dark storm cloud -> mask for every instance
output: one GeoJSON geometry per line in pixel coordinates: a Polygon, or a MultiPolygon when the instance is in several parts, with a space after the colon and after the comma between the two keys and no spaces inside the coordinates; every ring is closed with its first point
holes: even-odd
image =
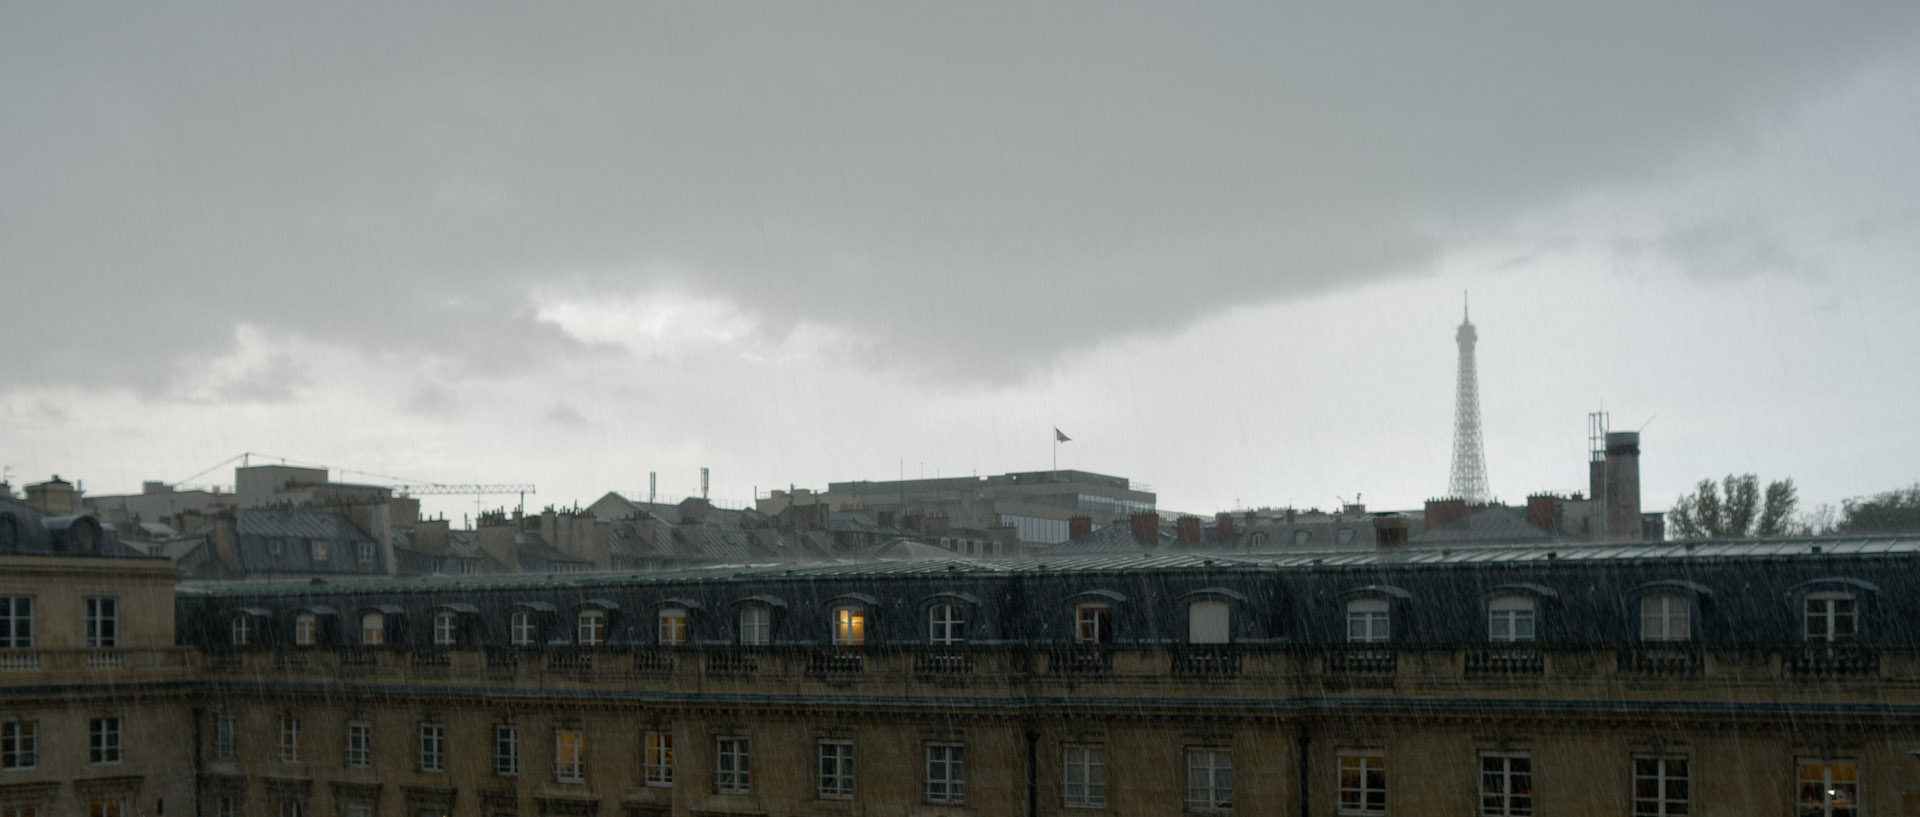
{"type": "Polygon", "coordinates": [[[1757,126],[1866,66],[1917,47],[1913,7],[1663,4],[1542,9],[1529,6],[1009,5],[466,7],[10,5],[0,20],[0,267],[24,309],[0,326],[0,342],[41,351],[19,382],[81,380],[151,383],[170,361],[220,348],[239,323],[446,364],[449,376],[525,367],[588,349],[533,317],[526,291],[545,282],[596,297],[667,285],[725,296],[753,313],[767,333],[813,322],[861,332],[891,365],[1000,378],[1119,334],[1172,330],[1226,306],[1316,292],[1417,269],[1457,234],[1478,234],[1589,188],[1661,177],[1704,153],[1742,150],[1757,126]]]}

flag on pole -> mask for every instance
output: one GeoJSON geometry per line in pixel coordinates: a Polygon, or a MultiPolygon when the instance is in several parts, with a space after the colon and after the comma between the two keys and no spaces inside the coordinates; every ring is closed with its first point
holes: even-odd
{"type": "Polygon", "coordinates": [[[1054,430],[1056,437],[1056,442],[1067,442],[1072,440],[1055,426],[1054,430]]]}

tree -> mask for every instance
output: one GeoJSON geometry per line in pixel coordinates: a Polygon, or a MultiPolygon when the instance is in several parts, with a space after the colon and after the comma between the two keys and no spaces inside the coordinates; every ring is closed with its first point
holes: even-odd
{"type": "Polygon", "coordinates": [[[1920,482],[1910,487],[1887,491],[1871,497],[1857,497],[1844,500],[1841,521],[1833,528],[1836,534],[1864,534],[1920,531],[1920,482]]]}
{"type": "Polygon", "coordinates": [[[1702,479],[1695,492],[1679,496],[1667,516],[1667,524],[1677,537],[1683,539],[1720,538],[1774,537],[1788,534],[1792,529],[1793,512],[1797,503],[1797,491],[1791,479],[1772,482],[1766,488],[1763,500],[1756,475],[1750,473],[1743,475],[1727,475],[1718,487],[1712,479],[1702,479]]]}

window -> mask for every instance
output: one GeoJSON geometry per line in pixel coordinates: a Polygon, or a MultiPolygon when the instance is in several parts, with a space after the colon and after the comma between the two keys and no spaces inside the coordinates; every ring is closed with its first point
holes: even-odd
{"type": "Polygon", "coordinates": [[[315,562],[326,561],[328,556],[327,542],[322,539],[310,539],[309,543],[311,560],[315,562]]]}
{"type": "Polygon", "coordinates": [[[956,805],[964,802],[965,778],[965,751],[963,745],[950,743],[930,743],[925,745],[925,799],[927,803],[956,805]]]}
{"type": "Polygon", "coordinates": [[[1187,777],[1186,784],[1186,807],[1189,812],[1222,813],[1230,811],[1232,806],[1232,765],[1230,752],[1226,749],[1206,748],[1189,748],[1186,752],[1187,777]]]}
{"type": "Polygon", "coordinates": [[[1078,605],[1075,612],[1075,641],[1080,644],[1101,645],[1112,643],[1112,607],[1104,602],[1078,605]]]}
{"type": "Polygon", "coordinates": [[[215,817],[238,817],[238,806],[236,798],[231,795],[219,795],[214,798],[214,811],[215,817]]]}
{"type": "Polygon", "coordinates": [[[304,806],[302,801],[288,798],[284,798],[277,801],[277,817],[304,817],[304,806]]]}
{"type": "Polygon", "coordinates": [[[679,646],[686,644],[688,632],[688,614],[685,608],[677,606],[662,607],[658,614],[658,644],[665,646],[679,646]]]}
{"type": "Polygon", "coordinates": [[[1387,813],[1385,784],[1384,755],[1377,751],[1344,751],[1339,752],[1338,768],[1337,812],[1343,815],[1379,815],[1387,813]]]}
{"type": "Polygon", "coordinates": [[[317,618],[315,614],[309,613],[300,613],[295,618],[294,638],[296,646],[313,646],[316,642],[317,618]]]}
{"type": "Polygon", "coordinates": [[[37,762],[37,721],[10,721],[0,725],[0,769],[9,770],[23,770],[36,768],[37,762]]]}
{"type": "Polygon", "coordinates": [[[723,737],[716,740],[715,791],[722,794],[744,794],[750,792],[750,764],[748,739],[744,737],[723,737]]]}
{"type": "Polygon", "coordinates": [[[345,765],[350,768],[366,768],[370,766],[371,754],[371,724],[366,721],[355,720],[347,722],[346,731],[345,765]]]}
{"type": "Polygon", "coordinates": [[[278,738],[278,756],[280,761],[288,763],[301,763],[301,722],[296,716],[286,715],[280,719],[278,738]]]}
{"type": "Polygon", "coordinates": [[[1391,622],[1389,602],[1385,599],[1365,598],[1350,600],[1347,605],[1347,641],[1357,643],[1384,643],[1391,640],[1391,622]]]}
{"type": "Polygon", "coordinates": [[[1688,760],[1680,757],[1646,757],[1638,756],[1633,759],[1633,801],[1632,816],[1637,817],[1676,817],[1690,814],[1688,770],[1688,760]]]}
{"type": "Polygon", "coordinates": [[[866,617],[863,608],[855,606],[843,606],[835,609],[833,644],[839,646],[859,646],[865,643],[866,617]]]}
{"type": "Polygon", "coordinates": [[[1531,761],[1527,753],[1481,753],[1480,758],[1480,814],[1484,817],[1528,817],[1532,816],[1531,761]]]}
{"type": "Polygon", "coordinates": [[[437,773],[446,771],[446,760],[445,725],[438,723],[422,723],[418,726],[417,752],[418,770],[425,773],[437,773]]]}
{"type": "Polygon", "coordinates": [[[606,612],[597,608],[580,611],[576,619],[576,640],[580,646],[595,646],[604,644],[606,635],[606,612]]]}
{"type": "Polygon", "coordinates": [[[584,733],[580,730],[563,730],[555,730],[554,778],[557,782],[568,783],[584,783],[584,733]]]}
{"type": "Polygon", "coordinates": [[[643,762],[645,785],[653,787],[670,787],[673,782],[673,736],[671,732],[659,731],[650,731],[645,733],[643,762]]]}
{"type": "Polygon", "coordinates": [[[350,802],[345,804],[343,817],[373,817],[374,813],[373,807],[371,804],[363,802],[350,802]]]}
{"type": "Polygon", "coordinates": [[[25,596],[0,597],[0,647],[9,648],[27,648],[33,646],[33,598],[25,596]]]}
{"type": "Polygon", "coordinates": [[[510,777],[518,776],[519,767],[517,726],[509,724],[495,724],[493,732],[493,772],[495,776],[510,777]]]}
{"type": "Polygon", "coordinates": [[[821,799],[850,799],[853,794],[853,744],[847,741],[820,741],[818,745],[818,763],[817,796],[821,799]]]}
{"type": "Polygon", "coordinates": [[[1644,641],[1690,641],[1690,599],[1685,595],[1668,593],[1646,595],[1641,601],[1641,636],[1644,641]]]}
{"type": "Polygon", "coordinates": [[[1105,808],[1106,783],[1104,747],[1097,745],[1066,745],[1063,750],[1063,806],[1070,808],[1105,808]]]}
{"type": "Polygon", "coordinates": [[[961,605],[950,603],[934,604],[929,609],[929,643],[936,645],[955,645],[964,643],[966,639],[965,610],[961,605]]]}
{"type": "Polygon", "coordinates": [[[1353,528],[1340,528],[1336,534],[1336,542],[1342,545],[1349,544],[1353,540],[1355,532],[1353,528]]]}
{"type": "Polygon", "coordinates": [[[510,644],[518,646],[529,646],[536,642],[537,630],[533,612],[529,610],[522,609],[513,611],[510,616],[510,644]]]}
{"type": "Polygon", "coordinates": [[[1858,774],[1856,764],[1852,761],[1803,760],[1798,762],[1798,814],[1804,817],[1855,817],[1859,814],[1858,799],[1858,774]]]}
{"type": "Polygon", "coordinates": [[[123,802],[117,798],[107,800],[91,800],[89,807],[89,817],[123,817],[123,802]]]}
{"type": "Polygon", "coordinates": [[[109,648],[117,646],[117,599],[112,597],[89,597],[84,600],[85,610],[85,643],[88,648],[109,648]]]}
{"type": "Polygon", "coordinates": [[[1199,600],[1189,603],[1189,644],[1223,644],[1230,642],[1230,610],[1226,602],[1218,600],[1199,600]]]}
{"type": "Polygon", "coordinates": [[[1535,615],[1534,602],[1531,598],[1520,596],[1502,596],[1491,599],[1488,604],[1489,622],[1489,641],[1500,642],[1533,641],[1535,637],[1535,615]]]}
{"type": "Polygon", "coordinates": [[[230,641],[233,646],[245,646],[250,644],[252,635],[252,624],[251,619],[248,615],[242,614],[234,617],[231,622],[230,631],[230,641]]]}
{"type": "Polygon", "coordinates": [[[458,619],[456,613],[448,611],[435,612],[433,620],[433,643],[442,646],[455,645],[458,641],[458,619]]]}
{"type": "Polygon", "coordinates": [[[374,561],[375,551],[374,543],[370,541],[364,541],[357,544],[356,548],[357,552],[358,561],[362,563],[370,563],[374,561]]]}
{"type": "Polygon", "coordinates": [[[386,643],[385,618],[384,613],[377,611],[363,613],[361,621],[362,637],[360,642],[364,645],[382,645],[386,643]]]}
{"type": "Polygon", "coordinates": [[[754,605],[741,608],[739,615],[739,643],[743,646],[762,646],[770,644],[770,610],[767,606],[754,605]]]}
{"type": "Polygon", "coordinates": [[[1857,635],[1857,611],[1856,600],[1851,594],[1843,592],[1820,592],[1807,594],[1804,601],[1805,619],[1805,636],[1808,641],[1850,641],[1857,635]]]}
{"type": "Polygon", "coordinates": [[[1297,546],[1303,546],[1309,543],[1311,538],[1311,532],[1304,530],[1296,530],[1293,534],[1293,543],[1297,546]]]}
{"type": "Polygon", "coordinates": [[[230,761],[236,758],[236,722],[234,716],[229,713],[217,713],[214,717],[214,756],[215,760],[230,761]]]}
{"type": "Polygon", "coordinates": [[[282,555],[284,548],[284,543],[282,539],[276,538],[268,539],[268,551],[271,556],[278,556],[282,555]]]}
{"type": "Polygon", "coordinates": [[[122,745],[121,722],[118,717],[89,719],[89,763],[96,765],[113,765],[121,762],[122,745]]]}

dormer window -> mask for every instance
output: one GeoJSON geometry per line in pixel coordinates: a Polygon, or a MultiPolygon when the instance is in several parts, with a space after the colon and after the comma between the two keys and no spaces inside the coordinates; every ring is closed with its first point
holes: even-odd
{"type": "Polygon", "coordinates": [[[686,644],[688,639],[688,611],[684,606],[663,606],[658,613],[658,643],[663,646],[680,646],[686,644]]]}
{"type": "Polygon", "coordinates": [[[511,612],[509,624],[509,636],[510,644],[517,646],[529,646],[535,644],[537,636],[537,627],[533,611],[528,609],[516,609],[511,612]]]}
{"type": "Polygon", "coordinates": [[[370,541],[357,543],[357,553],[358,561],[362,563],[370,563],[374,561],[375,551],[374,543],[370,541]]]}
{"type": "Polygon", "coordinates": [[[386,643],[386,627],[385,614],[378,611],[370,611],[363,614],[361,619],[362,629],[361,644],[371,646],[382,645],[386,643]]]}
{"type": "Polygon", "coordinates": [[[833,644],[837,646],[862,646],[866,639],[866,613],[864,607],[844,605],[835,608],[833,626],[833,644]]]}
{"type": "Polygon", "coordinates": [[[325,561],[328,556],[328,551],[326,539],[309,539],[310,554],[311,560],[315,562],[325,561]]]}
{"type": "Polygon", "coordinates": [[[928,608],[929,633],[929,643],[937,645],[956,645],[966,642],[966,632],[965,609],[962,605],[954,603],[939,603],[928,608]]]}
{"type": "Polygon", "coordinates": [[[449,646],[458,643],[458,622],[456,613],[449,611],[441,611],[435,613],[433,620],[433,644],[441,646],[449,646]]]}
{"type": "Polygon", "coordinates": [[[1391,640],[1391,614],[1388,600],[1379,598],[1358,598],[1347,602],[1347,641],[1354,643],[1384,643],[1391,640]]]}
{"type": "Polygon", "coordinates": [[[1103,645],[1112,643],[1113,607],[1106,603],[1084,603],[1075,607],[1075,643],[1090,645],[1103,645]]]}
{"type": "Polygon", "coordinates": [[[250,616],[242,614],[236,616],[232,619],[230,633],[232,646],[246,646],[250,644],[252,639],[252,622],[250,616]]]}
{"type": "Polygon", "coordinates": [[[316,643],[317,625],[317,618],[314,613],[304,612],[296,615],[294,622],[294,641],[296,646],[312,646],[316,643]]]}
{"type": "Polygon", "coordinates": [[[1488,602],[1489,640],[1495,642],[1519,642],[1535,640],[1536,634],[1535,602],[1531,597],[1510,595],[1495,597],[1488,602]]]}
{"type": "Polygon", "coordinates": [[[1857,637],[1857,603],[1853,594],[1842,591],[1809,592],[1804,599],[1804,634],[1807,641],[1851,641],[1857,637]]]}
{"type": "Polygon", "coordinates": [[[771,643],[771,612],[768,606],[758,604],[752,604],[740,608],[738,638],[740,646],[764,646],[771,643]]]}
{"type": "Polygon", "coordinates": [[[1231,613],[1227,602],[1215,599],[1202,599],[1193,601],[1188,605],[1189,643],[1196,644],[1224,644],[1230,642],[1231,613]]]}
{"type": "Polygon", "coordinates": [[[1652,642],[1683,642],[1691,639],[1690,600],[1687,596],[1677,593],[1652,593],[1641,598],[1642,640],[1652,642]]]}
{"type": "Polygon", "coordinates": [[[597,646],[605,643],[606,633],[606,611],[598,609],[587,609],[580,612],[577,618],[577,644],[584,646],[597,646]]]}

